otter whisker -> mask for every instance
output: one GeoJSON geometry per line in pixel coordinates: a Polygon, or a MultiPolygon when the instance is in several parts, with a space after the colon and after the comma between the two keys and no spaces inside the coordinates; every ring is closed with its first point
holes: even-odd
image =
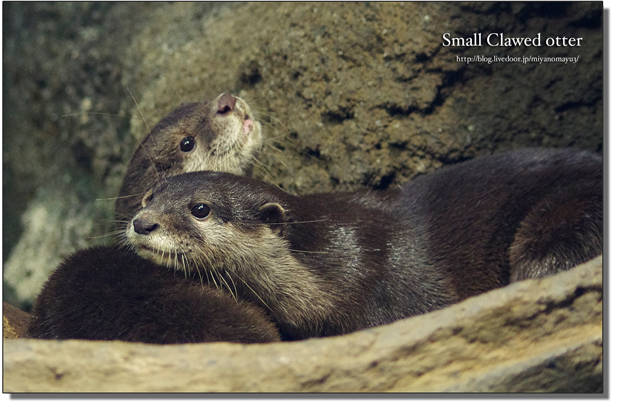
{"type": "MultiPolygon", "coordinates": [[[[165,253],[163,249],[161,249],[160,262],[160,264],[164,265],[164,257],[165,253]]],[[[160,252],[159,249],[158,252],[160,252]]]]}
{"type": "MultiPolygon", "coordinates": [[[[205,264],[203,267],[206,273],[207,272],[211,277],[211,279],[216,287],[217,288],[219,289],[220,287],[217,280],[213,274],[213,268],[207,268],[205,264]]],[[[201,259],[208,259],[207,255],[206,255],[202,249],[203,248],[196,247],[196,250],[200,252],[201,256],[201,259]]]]}
{"type": "Polygon", "coordinates": [[[265,146],[270,148],[278,152],[278,153],[282,153],[283,151],[283,150],[278,148],[271,143],[264,142],[266,143],[264,143],[265,146]]]}
{"type": "Polygon", "coordinates": [[[112,236],[120,238],[122,238],[124,234],[125,236],[125,231],[123,230],[113,229],[115,230],[109,231],[101,235],[97,235],[90,237],[86,237],[89,238],[100,238],[112,236]]]}
{"type": "Polygon", "coordinates": [[[199,278],[201,283],[201,286],[204,286],[203,278],[202,274],[198,273],[199,278]]]}
{"type": "MultiPolygon", "coordinates": [[[[188,265],[190,265],[189,267],[191,268],[191,264],[193,264],[195,269],[198,276],[201,277],[201,268],[196,260],[192,258],[187,258],[188,265]]],[[[208,276],[207,278],[207,283],[208,281],[208,276]]]]}
{"type": "Polygon", "coordinates": [[[66,117],[82,115],[86,114],[87,115],[95,115],[112,116],[127,117],[127,115],[122,115],[118,113],[103,112],[89,111],[79,111],[77,112],[61,115],[61,117],[66,117]]]}
{"type": "Polygon", "coordinates": [[[270,170],[270,168],[265,164],[260,161],[255,157],[252,157],[252,160],[257,164],[264,170],[267,172],[271,171],[270,170]]]}
{"type": "Polygon", "coordinates": [[[175,88],[172,88],[176,95],[177,95],[178,101],[180,104],[184,100],[175,88]]]}
{"type": "Polygon", "coordinates": [[[285,190],[278,186],[275,179],[270,175],[270,171],[269,167],[266,166],[259,162],[256,158],[252,158],[253,161],[260,164],[262,166],[261,170],[263,171],[263,177],[267,180],[273,185],[277,187],[283,191],[285,191],[285,190]]]}
{"type": "MultiPolygon", "coordinates": [[[[276,117],[265,112],[260,110],[255,110],[256,114],[262,118],[268,118],[274,121],[283,128],[288,130],[288,127],[281,121],[276,117]]],[[[270,125],[274,128],[276,128],[276,126],[271,124],[270,122],[265,122],[265,124],[269,124],[270,125]]]]}
{"type": "Polygon", "coordinates": [[[219,285],[217,279],[216,280],[213,274],[213,272],[212,270],[208,270],[208,272],[211,277],[211,279],[216,287],[217,288],[219,289],[219,285]]]}
{"type": "MultiPolygon", "coordinates": [[[[154,146],[156,145],[155,142],[154,138],[146,120],[134,96],[130,90],[128,86],[127,89],[131,96],[141,116],[150,136],[154,146]]],[[[157,175],[158,181],[160,181],[159,173],[157,172],[157,168],[153,160],[148,153],[148,150],[143,146],[141,139],[139,142],[141,147],[143,148],[152,165],[155,170],[155,174],[157,175]]]]}
{"type": "Polygon", "coordinates": [[[220,277],[220,278],[223,283],[228,289],[231,294],[231,297],[232,295],[234,299],[235,298],[235,294],[233,292],[231,288],[222,275],[217,270],[216,272],[220,277]]]}
{"type": "Polygon", "coordinates": [[[190,277],[191,279],[191,269],[189,266],[189,261],[185,255],[186,254],[182,254],[181,258],[184,272],[186,278],[190,277]],[[187,266],[186,264],[187,262],[187,266]]]}
{"type": "Polygon", "coordinates": [[[278,223],[270,223],[268,224],[279,225],[287,225],[304,224],[309,223],[326,222],[330,220],[326,218],[324,219],[313,220],[299,221],[286,222],[278,223]]]}
{"type": "Polygon", "coordinates": [[[233,296],[236,300],[238,295],[237,291],[236,286],[234,282],[234,281],[231,276],[228,272],[229,271],[225,270],[224,271],[228,276],[230,280],[233,285],[234,289],[234,293],[235,292],[233,296]]]}
{"type": "Polygon", "coordinates": [[[201,259],[197,259],[194,257],[187,257],[188,261],[188,265],[190,265],[190,268],[193,263],[194,267],[194,268],[198,274],[200,274],[202,269],[204,269],[204,264],[201,259]]]}
{"type": "Polygon", "coordinates": [[[94,200],[96,201],[107,201],[121,199],[125,198],[129,198],[143,195],[144,194],[138,193],[136,194],[127,195],[114,197],[104,198],[98,198],[94,200]]]}
{"type": "Polygon", "coordinates": [[[93,221],[100,223],[115,224],[120,225],[118,226],[123,226],[123,232],[124,230],[124,225],[122,225],[127,223],[122,221],[114,219],[115,220],[103,219],[94,219],[93,221]]]}
{"type": "MultiPolygon", "coordinates": [[[[183,253],[181,253],[181,267],[183,268],[183,272],[187,277],[187,272],[189,268],[186,268],[185,265],[185,254],[183,253]]],[[[174,250],[175,254],[177,251],[177,250],[175,247],[174,250]]]]}
{"type": "Polygon", "coordinates": [[[220,279],[218,279],[217,273],[214,269],[207,267],[205,263],[201,261],[201,270],[204,274],[205,278],[209,279],[210,277],[210,280],[216,288],[221,290],[222,289],[222,285],[220,281],[220,279]]]}
{"type": "Polygon", "coordinates": [[[311,220],[300,221],[282,222],[271,222],[267,223],[259,222],[246,222],[243,224],[248,225],[254,225],[258,224],[271,225],[293,225],[311,223],[323,222],[327,222],[331,220],[326,218],[325,219],[311,220]]]}
{"type": "MultiPolygon", "coordinates": [[[[222,288],[224,284],[225,285],[235,300],[237,297],[237,291],[235,285],[235,289],[234,294],[230,286],[226,280],[216,267],[215,269],[210,261],[210,258],[201,247],[196,247],[197,251],[199,251],[201,256],[200,258],[203,263],[205,262],[209,264],[209,267],[204,266],[204,270],[209,271],[217,288],[217,280],[222,281],[222,288]],[[212,273],[218,274],[219,279],[216,280],[212,273]]],[[[230,279],[234,287],[234,281],[228,272],[226,272],[230,279]]],[[[204,240],[200,240],[204,243],[204,240]]]]}
{"type": "Polygon", "coordinates": [[[265,306],[268,309],[273,313],[275,313],[263,299],[246,283],[241,277],[237,275],[238,279],[240,279],[243,284],[245,284],[245,285],[265,306]]]}
{"type": "MultiPolygon", "coordinates": [[[[282,160],[279,157],[275,156],[275,157],[286,169],[290,169],[288,165],[282,160]]],[[[278,152],[282,152],[282,150],[278,149],[275,147],[267,143],[265,145],[277,151],[278,152]]]]}
{"type": "Polygon", "coordinates": [[[101,235],[94,236],[90,236],[84,237],[88,240],[91,240],[104,238],[109,237],[118,237],[122,236],[117,232],[113,231],[111,232],[105,233],[101,235]]]}
{"type": "MultiPolygon", "coordinates": [[[[191,261],[194,264],[196,272],[201,280],[203,279],[203,273],[200,272],[207,270],[204,264],[201,259],[198,259],[192,258],[191,261]]],[[[205,274],[204,272],[204,277],[207,278],[207,282],[209,282],[209,277],[206,272],[205,274]]],[[[190,263],[190,259],[188,257],[188,267],[190,263]]],[[[216,286],[216,282],[212,282],[215,284],[216,286]]]]}
{"type": "Polygon", "coordinates": [[[190,265],[189,266],[190,261],[185,253],[182,252],[180,255],[180,260],[182,269],[184,273],[184,277],[187,279],[191,279],[192,277],[192,271],[190,265]]]}
{"type": "MultiPolygon", "coordinates": [[[[293,160],[295,159],[295,155],[287,153],[283,146],[282,150],[273,143],[271,142],[278,141],[272,137],[270,140],[263,143],[264,146],[272,150],[275,150],[277,155],[275,156],[269,156],[279,160],[280,157],[284,157],[293,160]]],[[[314,157],[316,156],[310,156],[317,160],[321,160],[314,157]]],[[[280,162],[283,164],[288,168],[285,163],[280,162]]]]}

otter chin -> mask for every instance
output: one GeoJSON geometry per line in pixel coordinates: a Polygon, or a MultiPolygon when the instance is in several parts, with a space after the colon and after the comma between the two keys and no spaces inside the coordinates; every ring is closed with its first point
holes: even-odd
{"type": "Polygon", "coordinates": [[[116,202],[116,219],[124,223],[130,220],[140,208],[140,203],[144,194],[161,179],[184,173],[205,170],[221,171],[237,174],[249,174],[262,144],[261,124],[255,119],[249,106],[243,99],[224,93],[212,100],[202,103],[190,103],[179,106],[162,119],[145,137],[138,147],[129,165],[116,202]]]}
{"type": "Polygon", "coordinates": [[[140,255],[160,264],[237,289],[239,296],[263,308],[276,321],[283,337],[288,340],[343,334],[442,308],[464,299],[518,280],[553,275],[602,253],[602,160],[594,154],[568,149],[525,149],[463,162],[414,179],[395,190],[293,196],[263,182],[231,174],[212,172],[187,173],[164,180],[143,197],[143,207],[127,225],[126,242],[140,255]]]}

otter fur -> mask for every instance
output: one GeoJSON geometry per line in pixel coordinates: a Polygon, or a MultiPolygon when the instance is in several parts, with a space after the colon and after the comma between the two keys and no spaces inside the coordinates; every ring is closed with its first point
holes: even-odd
{"type": "Polygon", "coordinates": [[[69,257],[53,272],[35,302],[28,331],[29,337],[43,339],[121,340],[135,342],[164,344],[226,341],[244,343],[258,343],[279,341],[280,337],[277,329],[260,308],[243,301],[237,301],[226,291],[189,279],[164,267],[152,263],[130,252],[112,247],[96,247],[79,251],[69,257]]]}
{"type": "Polygon", "coordinates": [[[201,172],[184,174],[162,181],[144,197],[142,210],[127,224],[127,242],[140,256],[169,267],[184,267],[237,289],[241,297],[261,306],[275,319],[283,337],[288,340],[347,333],[442,308],[466,298],[523,279],[554,274],[602,253],[602,162],[598,155],[567,149],[526,149],[477,159],[452,166],[415,178],[396,190],[317,194],[297,197],[259,181],[225,173],[201,172]]]}
{"type": "Polygon", "coordinates": [[[139,145],[129,165],[116,202],[116,219],[124,224],[131,219],[140,208],[142,196],[160,180],[178,174],[203,170],[223,171],[238,174],[247,174],[251,172],[256,155],[262,144],[261,124],[255,120],[247,102],[226,92],[207,102],[183,104],[172,111],[154,127],[139,145]]]}
{"type": "MultiPolygon", "coordinates": [[[[115,247],[98,247],[77,252],[67,259],[53,272],[36,301],[30,331],[31,336],[37,338],[141,341],[149,343],[173,343],[226,341],[247,343],[279,340],[278,332],[261,310],[243,301],[238,302],[225,290],[185,279],[162,267],[115,247]]],[[[224,93],[209,102],[182,104],[159,122],[142,141],[129,165],[116,204],[116,218],[124,225],[140,209],[143,195],[161,179],[186,172],[211,169],[240,174],[248,174],[262,142],[261,125],[255,121],[249,106],[243,100],[224,93]]]]}

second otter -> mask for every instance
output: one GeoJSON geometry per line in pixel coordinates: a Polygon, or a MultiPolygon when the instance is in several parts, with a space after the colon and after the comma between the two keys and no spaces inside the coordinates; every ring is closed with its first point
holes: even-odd
{"type": "Polygon", "coordinates": [[[256,154],[262,143],[261,124],[255,120],[247,103],[240,98],[235,98],[226,92],[212,100],[204,103],[189,103],[181,105],[172,111],[155,126],[144,139],[136,151],[129,165],[116,202],[116,219],[125,222],[129,221],[139,209],[143,195],[161,179],[179,174],[204,170],[220,171],[238,174],[250,174],[256,154]]]}
{"type": "Polygon", "coordinates": [[[76,252],[62,262],[51,275],[37,298],[28,330],[29,337],[44,339],[118,340],[162,344],[228,341],[242,343],[258,343],[280,341],[279,332],[261,309],[249,303],[235,299],[226,291],[185,278],[164,267],[152,263],[118,247],[96,247],[76,252]]]}
{"type": "Polygon", "coordinates": [[[567,149],[527,149],[457,164],[409,181],[401,190],[292,196],[262,182],[228,174],[207,172],[191,173],[164,180],[143,201],[144,207],[127,226],[127,240],[141,256],[167,266],[188,265],[193,270],[237,287],[241,296],[263,306],[277,322],[286,340],[341,334],[431,311],[517,280],[552,274],[585,261],[602,253],[602,164],[599,156],[567,149]]]}

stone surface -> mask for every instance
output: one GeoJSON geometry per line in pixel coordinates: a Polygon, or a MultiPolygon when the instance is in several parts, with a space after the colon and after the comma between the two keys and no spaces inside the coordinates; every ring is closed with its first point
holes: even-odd
{"type": "Polygon", "coordinates": [[[3,79],[4,87],[3,156],[3,249],[5,299],[27,311],[43,282],[61,259],[80,247],[111,242],[113,201],[137,141],[164,115],[181,102],[202,100],[228,90],[248,100],[264,124],[266,143],[253,176],[275,183],[291,193],[352,190],[361,186],[385,188],[444,165],[485,154],[527,146],[572,146],[601,152],[603,147],[602,3],[237,3],[230,5],[203,3],[40,3],[3,3],[3,79]],[[442,47],[442,35],[446,32],[464,37],[476,32],[503,32],[515,36],[566,36],[583,38],[582,47],[442,47]],[[577,64],[457,63],[456,56],[580,56],[577,64]]]}
{"type": "Polygon", "coordinates": [[[370,392],[603,392],[602,328],[602,257],[571,270],[546,279],[525,281],[472,298],[446,309],[344,336],[278,344],[246,345],[219,343],[171,346],[156,346],[118,342],[54,341],[22,339],[4,340],[3,392],[370,392]]]}
{"type": "Polygon", "coordinates": [[[31,315],[22,311],[11,305],[3,301],[3,338],[13,339],[27,337],[27,332],[31,317],[31,315]]]}

